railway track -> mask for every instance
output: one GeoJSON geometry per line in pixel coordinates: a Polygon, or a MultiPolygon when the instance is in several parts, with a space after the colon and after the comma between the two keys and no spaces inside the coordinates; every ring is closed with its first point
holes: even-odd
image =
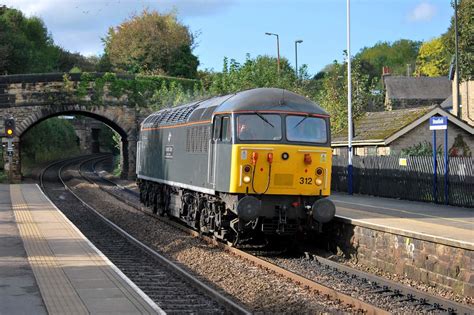
{"type": "MultiPolygon", "coordinates": [[[[138,194],[131,190],[118,186],[112,181],[100,176],[96,169],[96,165],[102,161],[97,160],[92,170],[87,173],[88,180],[127,204],[155,218],[166,222],[196,236],[201,237],[208,242],[264,268],[271,270],[300,284],[344,303],[368,313],[376,314],[386,312],[375,306],[352,297],[354,293],[349,292],[343,293],[339,291],[311,280],[311,274],[317,273],[320,278],[329,277],[336,278],[338,283],[355,283],[361,296],[365,299],[379,301],[384,300],[386,304],[396,305],[402,312],[460,314],[473,314],[474,310],[469,306],[426,293],[404,285],[370,274],[343,265],[316,255],[305,253],[306,258],[302,259],[300,257],[287,260],[284,264],[279,263],[280,259],[275,259],[242,251],[225,245],[207,237],[202,237],[196,232],[180,225],[175,222],[162,218],[142,209],[139,205],[138,194]],[[291,260],[297,261],[301,268],[293,267],[299,274],[291,271],[291,265],[295,265],[291,260]]],[[[394,311],[393,307],[390,312],[394,311]]]]}
{"type": "Polygon", "coordinates": [[[103,159],[103,155],[91,158],[79,158],[57,162],[46,167],[40,175],[41,187],[50,198],[96,247],[105,255],[126,275],[167,313],[208,313],[217,314],[221,313],[250,314],[247,310],[219,292],[210,287],[182,268],[153,250],[135,238],[107,219],[81,199],[66,185],[70,175],[63,176],[68,168],[78,164],[80,169],[85,163],[99,159],[103,159]],[[98,216],[102,220],[97,220],[98,216]]]}

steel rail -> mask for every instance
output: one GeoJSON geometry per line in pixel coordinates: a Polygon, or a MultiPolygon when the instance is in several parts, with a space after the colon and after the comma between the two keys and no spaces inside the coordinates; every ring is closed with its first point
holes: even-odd
{"type": "Polygon", "coordinates": [[[410,297],[410,296],[419,301],[423,301],[427,304],[433,305],[433,311],[441,311],[450,314],[474,314],[474,308],[440,297],[429,294],[384,278],[365,272],[353,268],[316,255],[312,256],[320,263],[332,268],[338,271],[347,273],[377,284],[380,287],[388,289],[386,293],[396,294],[400,294],[406,297],[410,297]]]}
{"type": "MultiPolygon", "coordinates": [[[[284,269],[269,262],[243,251],[220,242],[211,237],[205,236],[198,232],[188,228],[178,223],[151,213],[150,212],[120,196],[115,195],[94,182],[90,179],[87,180],[91,182],[114,197],[132,207],[158,220],[181,230],[195,237],[198,237],[215,246],[231,254],[251,262],[261,268],[271,271],[288,279],[301,286],[316,292],[332,300],[339,301],[345,305],[355,309],[363,311],[366,314],[390,314],[390,312],[382,309],[353,297],[337,291],[322,284],[313,281],[284,269]]],[[[104,178],[94,169],[94,173],[100,178],[114,185],[118,185],[110,180],[104,178]]],[[[95,167],[100,161],[93,165],[95,167]]]]}
{"type": "MultiPolygon", "coordinates": [[[[210,237],[203,235],[198,232],[173,221],[152,213],[142,206],[138,206],[126,199],[102,188],[101,186],[94,183],[100,188],[126,204],[146,214],[183,231],[195,237],[199,237],[207,242],[216,246],[228,252],[250,261],[263,268],[271,270],[288,278],[295,282],[328,296],[332,299],[341,301],[348,305],[358,308],[369,314],[385,314],[390,313],[380,309],[370,311],[374,306],[355,298],[336,291],[332,289],[303,277],[290,272],[269,262],[248,253],[222,243],[210,237]]],[[[337,270],[348,273],[375,283],[380,286],[386,288],[393,293],[399,293],[403,295],[433,306],[433,310],[450,314],[474,314],[474,309],[468,306],[440,297],[429,294],[421,291],[383,278],[378,276],[363,272],[333,261],[315,255],[318,262],[337,270]]],[[[95,167],[102,160],[98,160],[93,167],[93,172],[101,179],[124,190],[136,196],[136,192],[121,186],[110,180],[101,176],[95,167]]]]}
{"type": "MultiPolygon", "coordinates": [[[[339,300],[346,304],[364,311],[368,314],[387,314],[390,312],[375,307],[371,305],[352,297],[341,293],[279,267],[269,262],[245,252],[217,241],[213,238],[203,235],[198,232],[166,218],[154,214],[145,208],[109,191],[90,179],[84,178],[88,181],[119,200],[151,217],[181,230],[195,237],[198,237],[232,254],[245,259],[261,267],[275,272],[301,285],[325,295],[334,300],[339,300]]],[[[442,312],[450,314],[474,314],[474,309],[468,306],[423,292],[383,278],[378,276],[363,272],[355,269],[318,256],[314,256],[318,262],[341,272],[345,272],[374,283],[381,287],[388,288],[392,293],[396,292],[406,296],[433,306],[432,311],[442,312]]],[[[107,158],[94,157],[99,160],[93,166],[93,171],[95,175],[104,181],[118,187],[122,190],[132,194],[137,198],[137,193],[125,187],[121,186],[99,174],[96,169],[96,165],[107,158]]]]}
{"type": "MultiPolygon", "coordinates": [[[[105,217],[81,198],[66,184],[61,175],[62,170],[64,166],[63,165],[59,171],[59,176],[60,180],[64,186],[77,200],[120,234],[134,244],[150,254],[164,265],[165,265],[173,272],[187,281],[196,288],[216,301],[228,311],[234,314],[251,314],[251,312],[208,285],[198,279],[161,254],[154,250],[131,235],[114,223],[105,217]]],[[[95,159],[105,159],[102,157],[95,157],[83,161],[79,166],[78,170],[80,175],[85,179],[92,184],[101,187],[89,179],[88,180],[81,170],[81,166],[95,159]]]]}
{"type": "MultiPolygon", "coordinates": [[[[449,314],[474,314],[474,309],[469,306],[423,292],[414,288],[403,285],[372,274],[366,273],[336,262],[317,256],[315,256],[319,263],[321,263],[331,268],[336,269],[377,284],[379,287],[387,288],[392,294],[399,293],[408,298],[409,297],[420,303],[422,302],[432,306],[432,310],[449,314]]],[[[209,243],[213,244],[233,254],[240,256],[257,264],[262,261],[261,267],[272,270],[273,266],[280,268],[282,272],[289,272],[277,266],[247,253],[219,242],[212,238],[201,234],[178,223],[152,213],[122,197],[114,194],[109,191],[103,190],[121,201],[148,215],[190,234],[196,237],[200,237],[209,243]],[[254,261],[255,257],[258,260],[254,261]]],[[[136,192],[116,184],[116,183],[100,175],[95,168],[99,161],[94,164],[94,173],[103,180],[122,189],[136,196],[136,192]]],[[[306,286],[307,281],[312,281],[298,275],[294,280],[306,286]]],[[[335,291],[331,297],[338,300],[341,293],[329,288],[327,289],[335,291]]],[[[325,288],[318,289],[316,285],[314,289],[326,295],[325,288]]],[[[361,301],[349,296],[349,301],[355,299],[355,304],[361,301]]]]}

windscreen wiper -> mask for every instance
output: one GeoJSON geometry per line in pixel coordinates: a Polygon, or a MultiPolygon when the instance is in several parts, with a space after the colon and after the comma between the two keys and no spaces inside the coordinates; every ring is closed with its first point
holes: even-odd
{"type": "Polygon", "coordinates": [[[297,123],[293,128],[293,129],[299,126],[303,121],[309,117],[309,115],[307,115],[297,123]]]}
{"type": "Polygon", "coordinates": [[[265,122],[270,125],[270,126],[274,128],[274,125],[264,117],[264,116],[257,112],[254,112],[255,114],[265,122]]]}

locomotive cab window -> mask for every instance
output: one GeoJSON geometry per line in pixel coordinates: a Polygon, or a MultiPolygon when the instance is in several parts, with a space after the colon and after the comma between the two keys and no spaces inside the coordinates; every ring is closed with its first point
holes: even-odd
{"type": "Polygon", "coordinates": [[[215,117],[214,121],[213,132],[213,139],[219,141],[226,142],[230,142],[232,138],[231,125],[230,117],[226,116],[223,117],[219,116],[215,117]]]}
{"type": "Polygon", "coordinates": [[[252,141],[256,140],[269,141],[278,141],[282,139],[282,135],[281,116],[274,114],[264,114],[255,112],[255,114],[242,114],[237,117],[237,125],[238,127],[237,132],[239,140],[244,141],[252,141]]]}
{"type": "Polygon", "coordinates": [[[226,116],[222,118],[222,133],[221,140],[224,142],[230,142],[232,138],[231,125],[230,117],[226,116]]]}
{"type": "Polygon", "coordinates": [[[221,125],[221,118],[219,115],[217,118],[216,116],[214,120],[213,133],[213,140],[218,140],[220,139],[221,125]]]}
{"type": "Polygon", "coordinates": [[[327,131],[327,124],[325,119],[317,117],[288,115],[286,118],[286,136],[288,141],[301,142],[326,143],[328,138],[327,131]]]}

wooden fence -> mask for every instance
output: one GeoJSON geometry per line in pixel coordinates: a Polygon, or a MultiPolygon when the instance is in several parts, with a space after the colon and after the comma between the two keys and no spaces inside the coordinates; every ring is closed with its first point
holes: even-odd
{"type": "MultiPolygon", "coordinates": [[[[392,156],[363,157],[355,156],[353,160],[353,193],[420,201],[445,203],[445,185],[444,181],[445,169],[443,157],[438,156],[437,181],[437,192],[435,196],[433,189],[433,157],[406,157],[406,165],[400,165],[400,158],[392,156]]],[[[448,191],[448,203],[455,206],[474,207],[474,158],[458,157],[450,157],[449,162],[448,191]]],[[[336,191],[347,192],[347,157],[333,156],[332,189],[336,191]]]]}

